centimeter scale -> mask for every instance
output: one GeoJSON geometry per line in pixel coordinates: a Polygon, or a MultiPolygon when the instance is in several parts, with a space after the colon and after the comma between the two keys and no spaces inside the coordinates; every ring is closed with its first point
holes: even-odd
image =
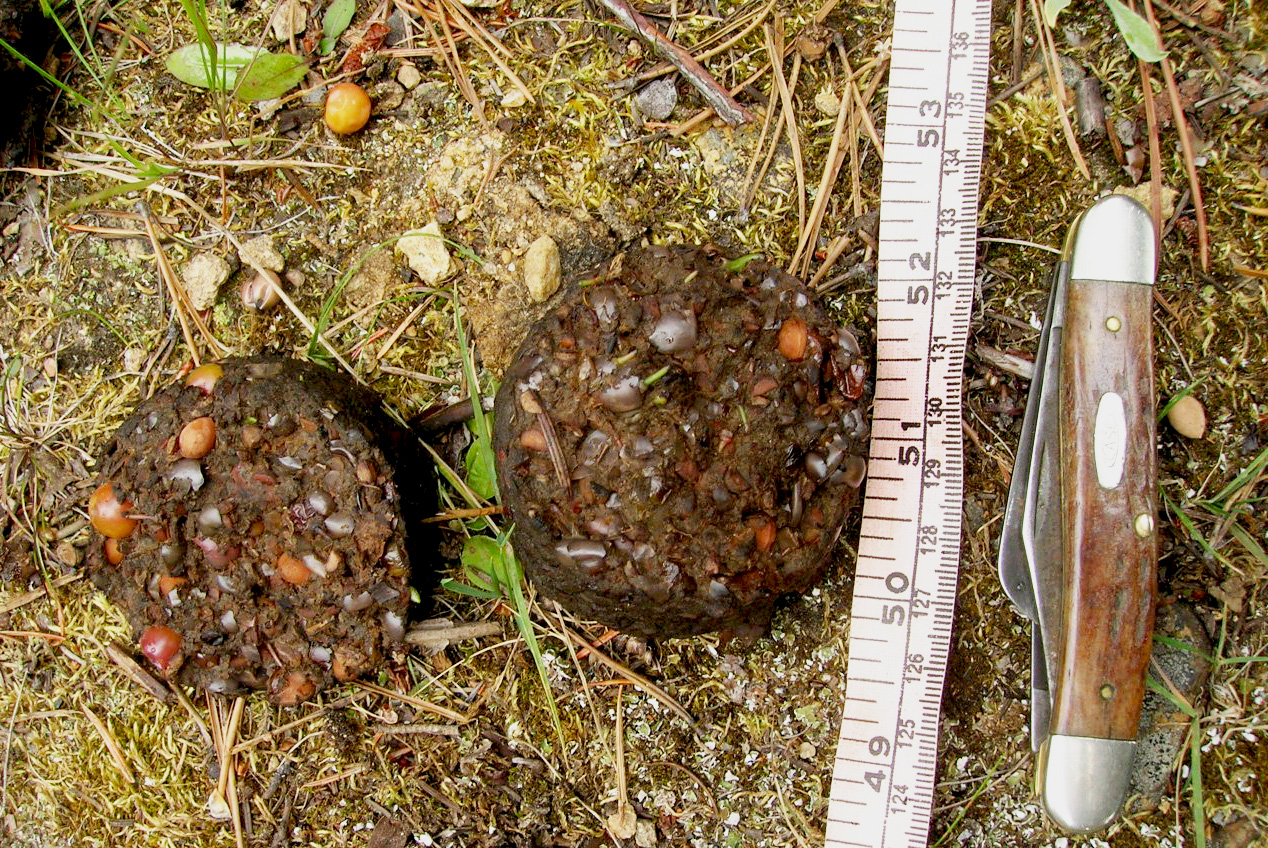
{"type": "Polygon", "coordinates": [[[990,23],[990,0],[897,0],[894,24],[880,209],[877,324],[878,358],[872,437],[852,609],[845,702],[830,797],[825,845],[870,848],[927,845],[935,775],[940,704],[949,651],[959,560],[963,482],[961,383],[974,287],[978,193],[987,94],[990,23]]]}

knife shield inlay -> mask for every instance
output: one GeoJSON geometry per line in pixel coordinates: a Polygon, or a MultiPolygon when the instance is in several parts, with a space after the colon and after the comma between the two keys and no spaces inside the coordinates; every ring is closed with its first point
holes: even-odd
{"type": "Polygon", "coordinates": [[[1098,405],[1094,433],[1094,452],[1097,477],[1100,486],[1106,489],[1114,489],[1120,484],[1123,474],[1126,449],[1126,420],[1124,403],[1121,396],[1113,392],[1107,392],[1102,396],[1098,405]]]}

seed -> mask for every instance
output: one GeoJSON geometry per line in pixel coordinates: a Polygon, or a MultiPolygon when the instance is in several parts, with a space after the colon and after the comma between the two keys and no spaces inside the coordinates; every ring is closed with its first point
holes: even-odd
{"type": "Polygon", "coordinates": [[[691,349],[697,340],[697,324],[694,312],[687,310],[666,312],[657,322],[649,336],[649,341],[662,353],[678,353],[691,349]]]}
{"type": "Polygon", "coordinates": [[[124,560],[124,554],[117,539],[107,538],[103,545],[104,555],[107,562],[111,565],[118,565],[124,560]]]}
{"type": "Polygon", "coordinates": [[[243,281],[240,290],[241,301],[246,308],[262,312],[272,308],[280,302],[279,290],[280,286],[280,277],[274,272],[263,268],[254,276],[243,281]]]}
{"type": "Polygon", "coordinates": [[[547,449],[547,444],[544,436],[541,430],[536,427],[530,427],[522,432],[520,436],[520,445],[527,450],[542,452],[547,449]]]}
{"type": "Polygon", "coordinates": [[[133,508],[133,502],[125,500],[121,503],[116,496],[111,482],[106,482],[97,488],[90,497],[88,504],[88,514],[93,527],[104,536],[113,539],[124,539],[131,535],[137,524],[136,520],[129,517],[125,514],[133,508]]]}
{"type": "Polygon", "coordinates": [[[754,525],[756,546],[759,552],[765,553],[771,550],[776,538],[776,523],[766,516],[759,516],[750,522],[754,525]]]}
{"type": "Polygon", "coordinates": [[[276,569],[278,574],[285,581],[294,585],[302,585],[311,577],[312,573],[300,560],[288,554],[281,554],[276,561],[276,569]]]}
{"type": "Polygon", "coordinates": [[[536,415],[543,412],[542,408],[534,396],[533,392],[529,390],[524,390],[519,396],[520,407],[527,413],[531,415],[536,415]]]}
{"type": "Polygon", "coordinates": [[[179,664],[178,656],[181,648],[182,637],[169,627],[158,625],[148,627],[143,633],[139,643],[142,654],[161,672],[173,671],[179,664]]]}
{"type": "Polygon", "coordinates": [[[804,358],[808,344],[808,330],[806,324],[800,318],[790,317],[783,322],[778,333],[778,350],[786,358],[791,361],[800,361],[804,358]]]}
{"type": "Polygon", "coordinates": [[[223,376],[223,369],[218,363],[208,363],[193,369],[186,375],[185,385],[196,387],[205,395],[209,395],[217,381],[223,376]]]}
{"type": "Polygon", "coordinates": [[[178,447],[182,456],[188,459],[200,459],[210,453],[215,444],[216,430],[214,421],[209,416],[202,416],[189,422],[182,428],[178,437],[178,447]]]}
{"type": "Polygon", "coordinates": [[[295,705],[313,695],[315,691],[315,684],[302,671],[290,671],[278,682],[274,697],[276,703],[285,706],[295,705]]]}
{"type": "Polygon", "coordinates": [[[161,595],[166,596],[174,589],[188,582],[188,578],[163,575],[159,579],[159,588],[161,595]]]}
{"type": "Polygon", "coordinates": [[[371,114],[371,101],[365,90],[355,83],[345,82],[333,86],[329,91],[326,98],[324,116],[327,126],[336,134],[349,134],[357,132],[365,126],[371,114]]]}
{"type": "Polygon", "coordinates": [[[376,481],[378,472],[376,466],[371,460],[363,459],[356,464],[355,473],[359,482],[366,485],[372,484],[376,481]]]}

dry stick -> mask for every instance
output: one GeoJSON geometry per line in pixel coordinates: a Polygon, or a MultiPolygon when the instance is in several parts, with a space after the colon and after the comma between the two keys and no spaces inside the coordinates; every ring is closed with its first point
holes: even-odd
{"type": "Polygon", "coordinates": [[[529,103],[536,105],[536,100],[526,85],[507,63],[503,57],[512,58],[513,54],[480,23],[478,19],[471,15],[461,3],[442,3],[442,8],[446,6],[456,12],[455,19],[468,36],[485,51],[496,65],[508,78],[513,86],[523,93],[529,103]]]}
{"type": "MultiPolygon", "coordinates": [[[[784,77],[782,63],[783,50],[782,19],[777,19],[778,31],[768,24],[762,25],[768,54],[772,67],[772,74],[779,92],[782,103],[782,115],[788,136],[794,162],[797,181],[798,221],[798,233],[804,232],[806,223],[805,186],[804,165],[802,157],[801,144],[788,80],[784,77]]],[[[799,72],[801,58],[799,53],[794,56],[793,70],[791,75],[794,86],[799,72]]]]}
{"type": "Polygon", "coordinates": [[[848,149],[841,144],[854,109],[847,108],[848,92],[842,94],[842,103],[837,116],[832,137],[811,211],[808,225],[802,231],[795,250],[788,266],[789,273],[799,273],[793,269],[801,262],[800,276],[807,273],[810,258],[814,252],[808,248],[817,240],[826,211],[826,207],[848,149]]]}
{"type": "MultiPolygon", "coordinates": [[[[752,20],[743,26],[742,30],[725,41],[694,56],[696,62],[703,62],[738,44],[762,23],[775,5],[776,0],[770,0],[767,5],[751,15],[752,20]]],[[[641,83],[659,77],[676,69],[669,62],[639,74],[635,79],[641,83]]],[[[721,30],[713,36],[704,39],[698,47],[707,43],[715,37],[723,36],[727,30],[740,22],[736,21],[721,30]]]]}
{"type": "Polygon", "coordinates": [[[85,706],[81,706],[81,710],[102,740],[116,769],[122,774],[129,785],[136,785],[137,781],[119,744],[102,721],[92,710],[85,706]]]}
{"type": "Polygon", "coordinates": [[[429,295],[398,325],[381,347],[376,357],[377,361],[383,359],[406,330],[434,300],[435,295],[429,295]]]}
{"type": "Polygon", "coordinates": [[[739,104],[724,88],[717,83],[689,52],[663,35],[656,26],[631,7],[625,0],[601,0],[602,4],[618,21],[652,45],[659,54],[674,65],[699,92],[712,109],[729,124],[736,125],[754,120],[753,114],[739,104]]]}
{"type": "Polygon", "coordinates": [[[1142,89],[1149,141],[1150,167],[1150,181],[1151,195],[1150,212],[1154,227],[1156,256],[1162,228],[1161,203],[1161,191],[1162,187],[1161,168],[1160,133],[1152,89],[1152,81],[1148,63],[1137,58],[1138,68],[1142,83],[1142,89]]]}
{"type": "Polygon", "coordinates": [[[196,367],[201,364],[198,349],[195,343],[185,315],[181,305],[181,295],[178,291],[179,287],[175,282],[173,273],[161,248],[157,233],[154,229],[152,224],[147,217],[146,227],[154,252],[158,275],[168,290],[172,303],[172,308],[175,313],[190,354],[196,367]]]}
{"type": "Polygon", "coordinates": [[[1067,112],[1067,96],[1051,31],[1047,25],[1038,5],[1038,0],[1030,0],[1031,9],[1036,23],[1044,53],[1050,86],[1057,109],[1065,139],[1075,161],[1077,167],[1084,179],[1091,180],[1090,171],[1082,155],[1067,112]]]}
{"type": "MultiPolygon", "coordinates": [[[[1209,271],[1209,242],[1206,217],[1200,181],[1197,173],[1187,120],[1180,101],[1178,89],[1169,59],[1165,55],[1160,63],[1177,132],[1179,136],[1183,159],[1189,182],[1195,214],[1199,247],[1200,262],[1203,271],[1209,271]]],[[[1146,14],[1153,29],[1159,50],[1164,49],[1163,43],[1158,24],[1154,14],[1152,0],[1143,0],[1146,14]]]]}
{"type": "Polygon", "coordinates": [[[644,676],[601,652],[579,635],[569,628],[564,628],[564,633],[580,647],[589,649],[594,658],[613,671],[622,675],[634,685],[658,700],[690,725],[693,731],[697,729],[694,717],[688,711],[663,689],[644,676]]]}
{"type": "Polygon", "coordinates": [[[765,146],[767,135],[775,112],[773,98],[769,98],[763,118],[763,122],[758,141],[753,150],[740,194],[742,198],[741,207],[747,210],[757,190],[758,183],[753,181],[758,161],[761,157],[761,153],[765,146]]]}

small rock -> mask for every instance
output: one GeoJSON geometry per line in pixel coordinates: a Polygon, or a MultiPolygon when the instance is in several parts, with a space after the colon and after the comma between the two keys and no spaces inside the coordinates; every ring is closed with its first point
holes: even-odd
{"type": "Polygon", "coordinates": [[[420,230],[409,233],[400,238],[397,244],[397,250],[406,257],[409,265],[426,285],[434,284],[449,274],[452,264],[449,252],[444,243],[439,224],[433,221],[420,230]]]}
{"type": "Polygon", "coordinates": [[[393,257],[385,251],[376,251],[364,262],[359,270],[351,277],[344,292],[344,296],[350,305],[359,310],[363,307],[382,302],[389,288],[400,281],[393,257]]]}
{"type": "Polygon", "coordinates": [[[635,95],[635,104],[641,114],[652,120],[661,121],[666,120],[671,114],[677,103],[677,90],[673,80],[668,78],[663,78],[652,81],[635,95]]]}
{"type": "Polygon", "coordinates": [[[529,247],[524,257],[524,283],[533,302],[543,302],[559,289],[561,277],[561,263],[559,250],[554,240],[549,235],[543,235],[534,241],[529,247]]]}
{"type": "Polygon", "coordinates": [[[835,117],[839,114],[841,107],[841,99],[832,91],[830,87],[824,87],[817,92],[814,98],[814,105],[819,111],[829,117],[835,117]]]}
{"type": "Polygon", "coordinates": [[[306,6],[299,0],[279,0],[270,19],[269,24],[275,39],[279,41],[286,41],[293,36],[301,33],[307,28],[307,13],[306,6]]]}
{"type": "Polygon", "coordinates": [[[272,237],[267,235],[261,235],[243,243],[239,251],[239,257],[243,265],[250,267],[257,267],[277,273],[284,271],[285,260],[275,246],[272,237]]]}
{"type": "Polygon", "coordinates": [[[228,261],[214,253],[206,252],[195,255],[185,267],[182,278],[187,294],[194,309],[201,311],[210,307],[215,301],[220,287],[233,271],[228,261]]]}
{"type": "Polygon", "coordinates": [[[816,61],[824,55],[827,45],[820,41],[802,36],[798,38],[796,42],[796,46],[803,59],[810,61],[816,61]]]}
{"type": "Polygon", "coordinates": [[[607,825],[613,835],[620,839],[627,839],[635,835],[637,824],[636,814],[628,802],[619,802],[618,810],[607,818],[607,825]]]}
{"type": "Polygon", "coordinates": [[[640,818],[636,821],[634,839],[638,848],[655,848],[658,843],[657,833],[655,825],[652,821],[640,818]]]}
{"type": "MultiPolygon", "coordinates": [[[[1148,182],[1130,187],[1116,187],[1112,193],[1126,195],[1137,201],[1147,210],[1151,209],[1151,187],[1148,182]]],[[[1178,193],[1176,189],[1164,185],[1161,190],[1160,196],[1161,216],[1164,220],[1169,219],[1174,213],[1174,206],[1178,193]]]]}
{"type": "Polygon", "coordinates": [[[1204,436],[1207,424],[1205,411],[1200,401],[1190,394],[1177,398],[1166,414],[1168,421],[1178,434],[1190,439],[1199,439],[1204,436]]]}
{"type": "Polygon", "coordinates": [[[413,90],[422,80],[421,72],[411,63],[402,63],[397,72],[396,77],[397,82],[407,91],[413,90]]]}
{"type": "Polygon", "coordinates": [[[501,98],[501,106],[504,108],[518,108],[523,106],[528,102],[526,94],[518,88],[513,88],[501,98]]]}
{"type": "Polygon", "coordinates": [[[810,762],[814,762],[817,756],[817,749],[815,745],[807,741],[803,741],[799,746],[798,751],[798,756],[803,760],[810,762]]]}
{"type": "Polygon", "coordinates": [[[373,103],[372,114],[380,115],[394,111],[402,105],[406,91],[403,86],[397,82],[390,80],[384,80],[372,85],[369,92],[373,103]]]}

